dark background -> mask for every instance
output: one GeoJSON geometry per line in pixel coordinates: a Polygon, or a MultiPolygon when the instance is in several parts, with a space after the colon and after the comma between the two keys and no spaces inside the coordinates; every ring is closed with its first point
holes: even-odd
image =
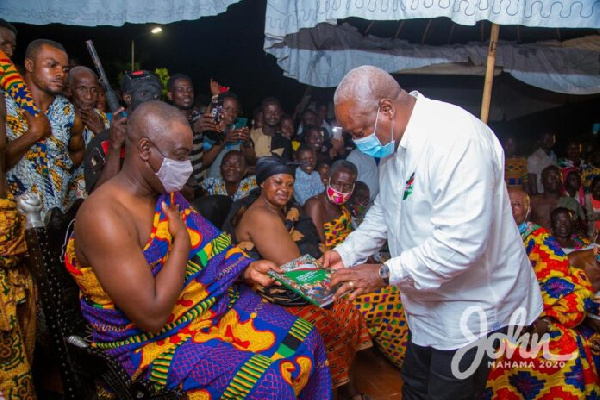
{"type": "MultiPolygon", "coordinates": [[[[84,41],[92,39],[113,87],[118,87],[118,80],[124,70],[130,70],[131,40],[135,38],[135,53],[136,67],[145,69],[168,68],[169,74],[182,73],[192,76],[196,94],[202,93],[209,94],[209,80],[213,78],[237,93],[241,101],[245,116],[251,116],[252,111],[265,97],[274,96],[281,100],[284,111],[291,113],[304,94],[306,86],[293,79],[284,76],[274,57],[266,54],[262,49],[264,38],[265,0],[242,0],[217,16],[178,22],[162,26],[164,31],[157,35],[148,34],[155,24],[87,27],[55,24],[42,26],[15,24],[18,30],[17,49],[14,59],[17,63],[22,63],[26,46],[34,38],[48,38],[62,43],[76,63],[93,67],[84,41]]],[[[597,95],[587,100],[510,121],[491,122],[491,126],[500,137],[514,133],[520,140],[524,152],[529,152],[537,132],[550,128],[558,132],[559,148],[570,138],[579,137],[590,143],[595,141],[591,134],[592,124],[600,122],[600,101],[597,95]]],[[[437,45],[448,39],[450,20],[436,19],[434,24],[427,28],[428,20],[407,20],[399,36],[409,41],[437,45]]],[[[405,89],[410,90],[412,85],[425,86],[451,85],[457,87],[483,87],[483,76],[396,76],[395,77],[405,89]]],[[[574,30],[542,30],[502,26],[500,38],[524,42],[541,40],[540,34],[556,36],[563,39],[591,33],[574,30]]],[[[348,22],[363,32],[382,37],[393,37],[398,31],[398,21],[385,21],[373,24],[369,21],[352,18],[339,23],[348,22]]],[[[452,41],[486,40],[489,34],[489,22],[484,22],[475,27],[455,26],[452,41]]],[[[312,88],[313,100],[330,100],[335,88],[312,88]]],[[[520,84],[505,73],[496,78],[516,85],[520,84]]]]}

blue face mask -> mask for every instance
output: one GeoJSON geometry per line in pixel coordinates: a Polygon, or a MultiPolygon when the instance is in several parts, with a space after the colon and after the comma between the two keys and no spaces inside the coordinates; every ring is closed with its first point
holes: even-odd
{"type": "Polygon", "coordinates": [[[392,136],[390,142],[383,146],[376,135],[378,119],[380,109],[378,107],[376,118],[374,130],[372,134],[368,136],[353,140],[359,150],[365,154],[374,157],[379,158],[383,158],[393,154],[395,149],[394,136],[394,121],[392,121],[392,136]]]}

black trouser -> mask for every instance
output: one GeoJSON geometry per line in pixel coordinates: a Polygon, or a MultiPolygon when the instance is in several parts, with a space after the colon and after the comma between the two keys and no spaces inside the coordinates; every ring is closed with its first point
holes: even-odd
{"type": "MultiPolygon", "coordinates": [[[[414,344],[411,338],[407,344],[407,349],[401,373],[404,381],[402,400],[439,400],[443,399],[462,400],[481,399],[486,387],[490,358],[485,352],[478,364],[473,374],[463,379],[458,379],[453,373],[451,367],[452,360],[457,350],[437,350],[430,347],[424,347],[414,344]]],[[[478,349],[474,347],[469,349],[460,359],[459,371],[466,371],[473,363],[478,349]]]]}

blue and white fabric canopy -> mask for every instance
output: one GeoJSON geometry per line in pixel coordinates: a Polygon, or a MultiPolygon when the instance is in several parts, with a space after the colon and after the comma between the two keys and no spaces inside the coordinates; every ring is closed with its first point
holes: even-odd
{"type": "MultiPolygon", "coordinates": [[[[337,85],[346,72],[355,67],[365,64],[375,65],[393,73],[440,64],[468,62],[476,66],[484,66],[488,47],[479,43],[463,45],[431,46],[412,44],[402,40],[369,36],[365,37],[349,25],[337,25],[337,19],[357,17],[369,20],[399,20],[403,19],[448,17],[458,24],[473,25],[482,19],[501,25],[520,25],[549,28],[600,28],[600,0],[397,0],[336,0],[324,1],[302,0],[267,0],[264,50],[274,56],[286,75],[312,86],[328,87],[337,85]]],[[[499,43],[497,47],[496,64],[514,77],[530,85],[561,93],[572,94],[589,94],[600,93],[600,35],[587,39],[585,46],[580,43],[543,43],[531,44],[499,43]]]]}
{"type": "Polygon", "coordinates": [[[231,5],[241,0],[0,0],[0,16],[9,21],[37,25],[42,25],[56,23],[87,26],[106,25],[120,26],[129,23],[137,24],[148,23],[166,24],[182,20],[193,20],[203,17],[216,15],[225,11],[231,5]]]}

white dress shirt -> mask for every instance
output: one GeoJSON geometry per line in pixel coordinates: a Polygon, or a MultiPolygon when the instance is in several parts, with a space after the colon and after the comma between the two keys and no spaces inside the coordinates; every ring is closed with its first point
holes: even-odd
{"type": "Polygon", "coordinates": [[[532,155],[527,158],[527,172],[530,174],[535,174],[537,182],[537,193],[542,194],[544,191],[541,175],[544,168],[553,165],[557,166],[557,159],[556,155],[552,150],[548,156],[544,150],[539,147],[532,155]]]}
{"type": "Polygon", "coordinates": [[[454,350],[470,343],[489,332],[508,326],[514,311],[521,306],[526,312],[526,324],[532,323],[541,313],[543,305],[538,283],[512,216],[511,207],[504,181],[504,155],[498,140],[487,126],[463,109],[443,102],[431,100],[413,91],[417,99],[408,124],[396,152],[380,162],[380,192],[362,224],[337,249],[346,267],[362,262],[388,241],[392,258],[386,263],[390,269],[390,282],[400,289],[409,327],[415,344],[442,350],[454,350]],[[482,314],[474,314],[463,324],[461,318],[467,309],[474,306],[481,310],[482,314]],[[487,320],[487,325],[479,316],[483,314],[487,320]]]}

